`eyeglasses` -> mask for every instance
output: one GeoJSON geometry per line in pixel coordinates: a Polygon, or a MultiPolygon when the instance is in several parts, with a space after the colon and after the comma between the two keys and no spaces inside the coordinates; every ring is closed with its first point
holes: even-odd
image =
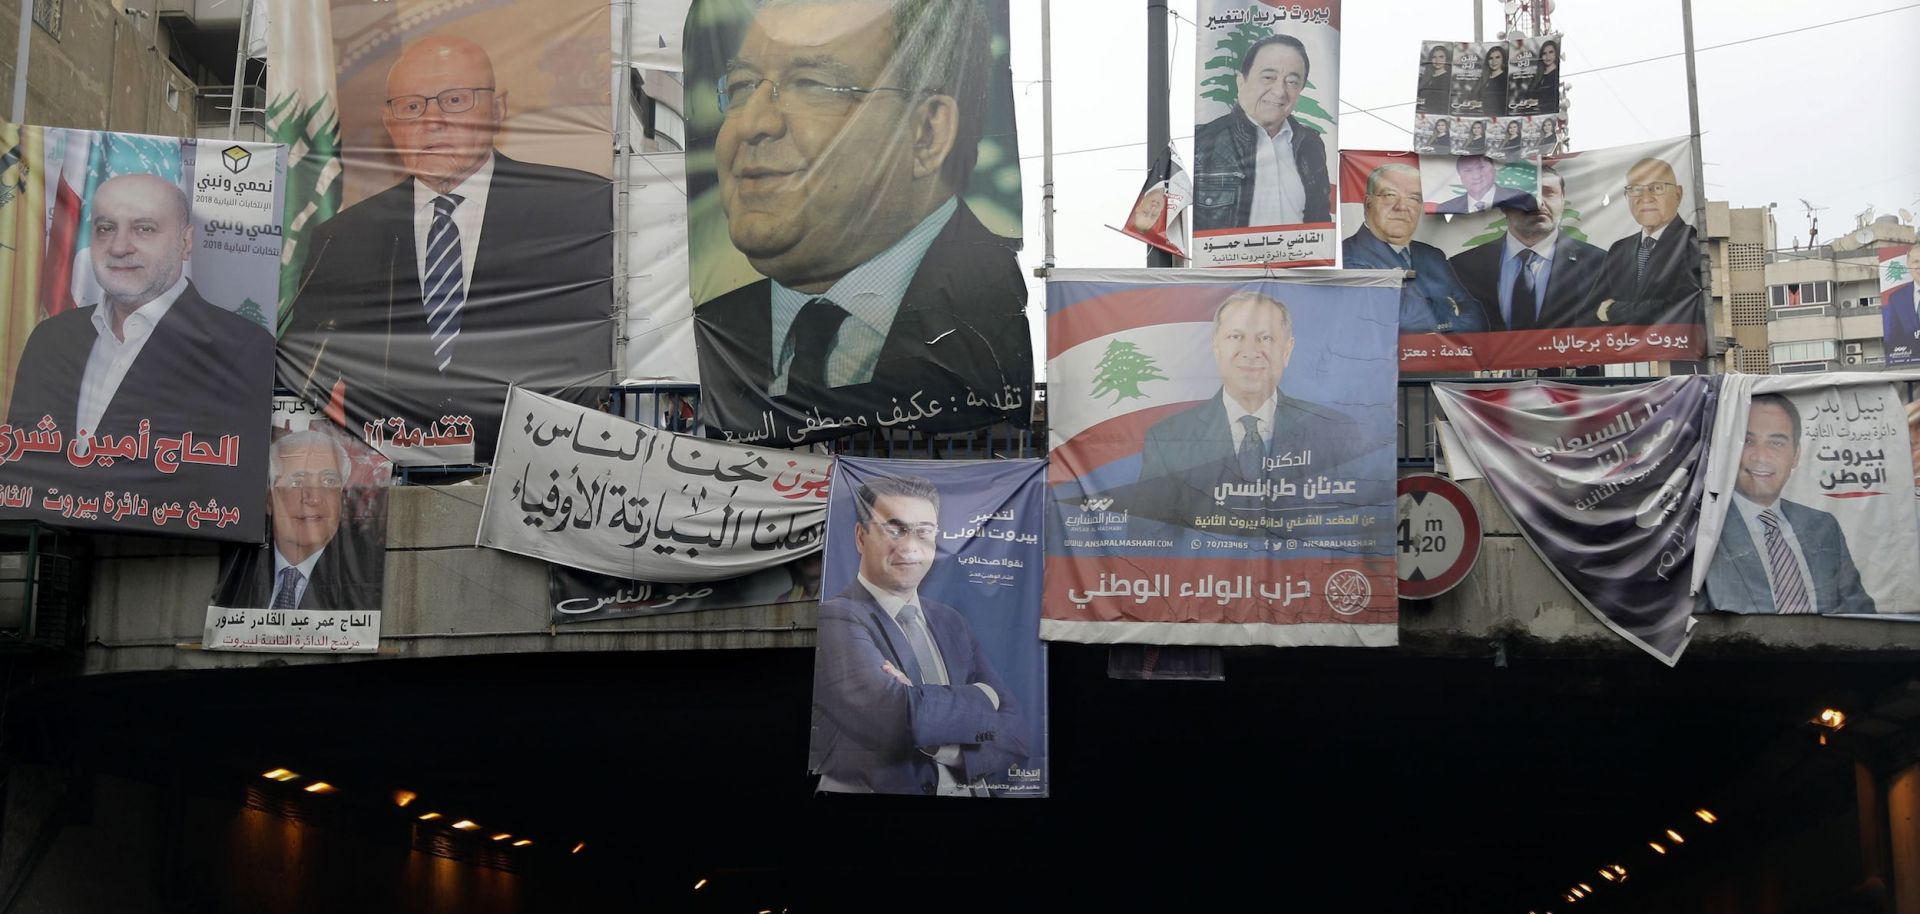
{"type": "Polygon", "coordinates": [[[455,114],[464,112],[473,108],[477,100],[478,93],[496,91],[491,87],[470,87],[445,90],[434,96],[404,95],[387,99],[386,106],[389,113],[397,120],[408,120],[417,119],[425,115],[429,101],[437,104],[443,114],[455,114]]]}
{"type": "Polygon", "coordinates": [[[273,487],[277,489],[304,489],[337,490],[343,488],[344,482],[338,474],[329,472],[317,474],[301,472],[275,479],[273,487]]]}
{"type": "Polygon", "coordinates": [[[1655,182],[1644,184],[1629,184],[1624,188],[1629,197],[1639,197],[1649,195],[1661,195],[1677,188],[1677,184],[1666,182],[1655,182]]]}
{"type": "Polygon", "coordinates": [[[887,91],[911,94],[914,90],[898,87],[864,87],[830,84],[806,77],[791,78],[781,81],[760,77],[730,75],[717,80],[719,106],[723,116],[732,117],[743,109],[762,84],[771,84],[773,101],[777,109],[786,114],[809,116],[840,116],[846,114],[868,94],[887,91]]]}
{"type": "Polygon", "coordinates": [[[870,526],[876,527],[885,533],[889,540],[898,541],[909,537],[922,542],[932,542],[938,534],[938,527],[931,523],[906,524],[896,520],[882,523],[870,522],[870,526]]]}
{"type": "Polygon", "coordinates": [[[1410,196],[1392,192],[1368,194],[1368,198],[1383,200],[1391,207],[1407,204],[1417,207],[1422,205],[1424,200],[1419,196],[1410,196]]]}

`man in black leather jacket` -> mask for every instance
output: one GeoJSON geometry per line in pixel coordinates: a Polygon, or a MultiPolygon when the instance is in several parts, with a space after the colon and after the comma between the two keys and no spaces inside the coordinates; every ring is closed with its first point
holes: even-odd
{"type": "Polygon", "coordinates": [[[1331,221],[1330,183],[1321,135],[1292,117],[1311,68],[1305,47],[1297,38],[1276,34],[1253,44],[1242,58],[1237,81],[1237,108],[1198,128],[1195,140],[1194,204],[1196,229],[1208,229],[1324,222],[1331,221]],[[1258,155],[1265,150],[1274,153],[1263,163],[1258,155]]]}

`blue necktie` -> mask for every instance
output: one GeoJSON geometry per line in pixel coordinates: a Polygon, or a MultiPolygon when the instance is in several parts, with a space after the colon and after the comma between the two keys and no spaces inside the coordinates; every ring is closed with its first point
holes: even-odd
{"type": "Polygon", "coordinates": [[[920,670],[920,685],[943,685],[947,682],[934,655],[929,635],[922,621],[919,608],[909,603],[900,609],[897,620],[906,636],[920,670]]]}
{"type": "Polygon", "coordinates": [[[269,609],[282,610],[295,608],[297,604],[297,594],[300,583],[303,577],[297,567],[290,566],[279,573],[276,591],[269,609]]]}
{"type": "Polygon", "coordinates": [[[1518,255],[1519,266],[1510,293],[1511,318],[1508,329],[1532,329],[1537,322],[1536,311],[1536,287],[1532,266],[1537,254],[1531,248],[1523,248],[1518,255]]]}
{"type": "Polygon", "coordinates": [[[1243,433],[1237,453],[1242,478],[1252,480],[1260,477],[1265,447],[1259,429],[1259,419],[1252,415],[1243,415],[1239,420],[1243,433]]]}
{"type": "Polygon", "coordinates": [[[462,247],[458,229],[452,218],[453,211],[464,198],[457,195],[445,195],[434,198],[434,217],[429,231],[422,301],[440,373],[446,373],[453,357],[453,343],[459,332],[459,314],[464,305],[465,297],[462,247]]]}

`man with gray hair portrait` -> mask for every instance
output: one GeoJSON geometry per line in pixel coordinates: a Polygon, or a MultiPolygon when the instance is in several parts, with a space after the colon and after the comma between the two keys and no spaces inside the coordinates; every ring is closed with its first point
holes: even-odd
{"type": "Polygon", "coordinates": [[[894,418],[917,391],[932,427],[977,427],[1002,417],[978,401],[1026,389],[1032,382],[1031,344],[1025,318],[1026,286],[1015,257],[1015,242],[989,232],[963,198],[977,161],[995,73],[985,4],[915,0],[775,0],[758,8],[737,47],[715,51],[726,56],[714,88],[722,120],[712,140],[719,202],[731,244],[763,278],[717,296],[695,307],[705,422],[718,431],[763,430],[784,443],[832,436],[805,422],[810,412],[867,418],[891,408],[894,418]]]}
{"type": "Polygon", "coordinates": [[[360,530],[345,517],[349,513],[346,496],[353,469],[348,451],[337,433],[315,429],[285,435],[274,442],[269,454],[272,542],[261,546],[238,547],[227,555],[214,605],[234,608],[379,610],[384,576],[383,516],[374,519],[376,530],[360,530]]]}

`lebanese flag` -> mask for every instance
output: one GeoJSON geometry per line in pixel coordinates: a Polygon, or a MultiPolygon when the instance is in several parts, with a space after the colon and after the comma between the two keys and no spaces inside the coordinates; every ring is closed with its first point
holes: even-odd
{"type": "Polygon", "coordinates": [[[40,284],[41,317],[50,317],[77,307],[72,291],[72,282],[79,245],[78,235],[84,210],[83,189],[87,183],[95,143],[89,131],[69,131],[60,170],[54,189],[54,201],[47,232],[47,244],[40,284]]]}

